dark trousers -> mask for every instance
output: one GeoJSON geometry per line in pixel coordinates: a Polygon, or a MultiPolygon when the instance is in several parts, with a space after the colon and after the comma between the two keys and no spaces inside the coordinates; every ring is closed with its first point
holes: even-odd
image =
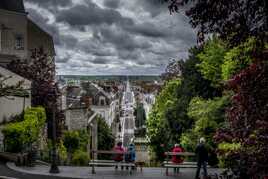
{"type": "Polygon", "coordinates": [[[196,175],[195,179],[199,179],[201,167],[203,167],[204,177],[207,177],[207,162],[205,161],[199,161],[197,164],[197,168],[196,175]]]}

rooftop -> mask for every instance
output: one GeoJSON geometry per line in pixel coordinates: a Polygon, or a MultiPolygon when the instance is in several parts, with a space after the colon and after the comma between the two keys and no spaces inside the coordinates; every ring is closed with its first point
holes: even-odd
{"type": "Polygon", "coordinates": [[[0,9],[2,9],[10,11],[22,13],[26,13],[23,2],[23,0],[1,0],[0,3],[0,9]]]}

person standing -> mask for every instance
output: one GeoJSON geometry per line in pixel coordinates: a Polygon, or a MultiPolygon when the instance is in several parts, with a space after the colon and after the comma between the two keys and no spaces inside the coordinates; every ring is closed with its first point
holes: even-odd
{"type": "Polygon", "coordinates": [[[208,151],[205,145],[205,138],[201,137],[203,138],[200,138],[199,143],[196,148],[195,152],[197,157],[197,168],[196,175],[195,179],[200,179],[200,171],[201,167],[203,167],[204,175],[205,178],[207,178],[207,167],[208,155],[208,151]]]}

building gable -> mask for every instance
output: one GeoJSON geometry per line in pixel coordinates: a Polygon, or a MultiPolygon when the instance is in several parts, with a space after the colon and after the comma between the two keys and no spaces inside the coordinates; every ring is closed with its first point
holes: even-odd
{"type": "Polygon", "coordinates": [[[0,9],[2,9],[10,11],[22,13],[26,13],[25,10],[23,2],[23,0],[1,0],[0,3],[0,9]]]}

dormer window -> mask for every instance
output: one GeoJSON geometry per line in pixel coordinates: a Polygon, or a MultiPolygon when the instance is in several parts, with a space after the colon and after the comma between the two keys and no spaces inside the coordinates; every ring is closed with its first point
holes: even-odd
{"type": "Polygon", "coordinates": [[[105,104],[105,100],[103,99],[101,99],[101,106],[104,106],[105,104]]]}
{"type": "Polygon", "coordinates": [[[18,50],[24,50],[24,39],[23,35],[16,35],[15,38],[15,49],[18,50]]]}
{"type": "Polygon", "coordinates": [[[106,97],[100,96],[99,99],[99,105],[101,106],[105,106],[106,105],[105,102],[106,104],[105,98],[106,97]]]}

